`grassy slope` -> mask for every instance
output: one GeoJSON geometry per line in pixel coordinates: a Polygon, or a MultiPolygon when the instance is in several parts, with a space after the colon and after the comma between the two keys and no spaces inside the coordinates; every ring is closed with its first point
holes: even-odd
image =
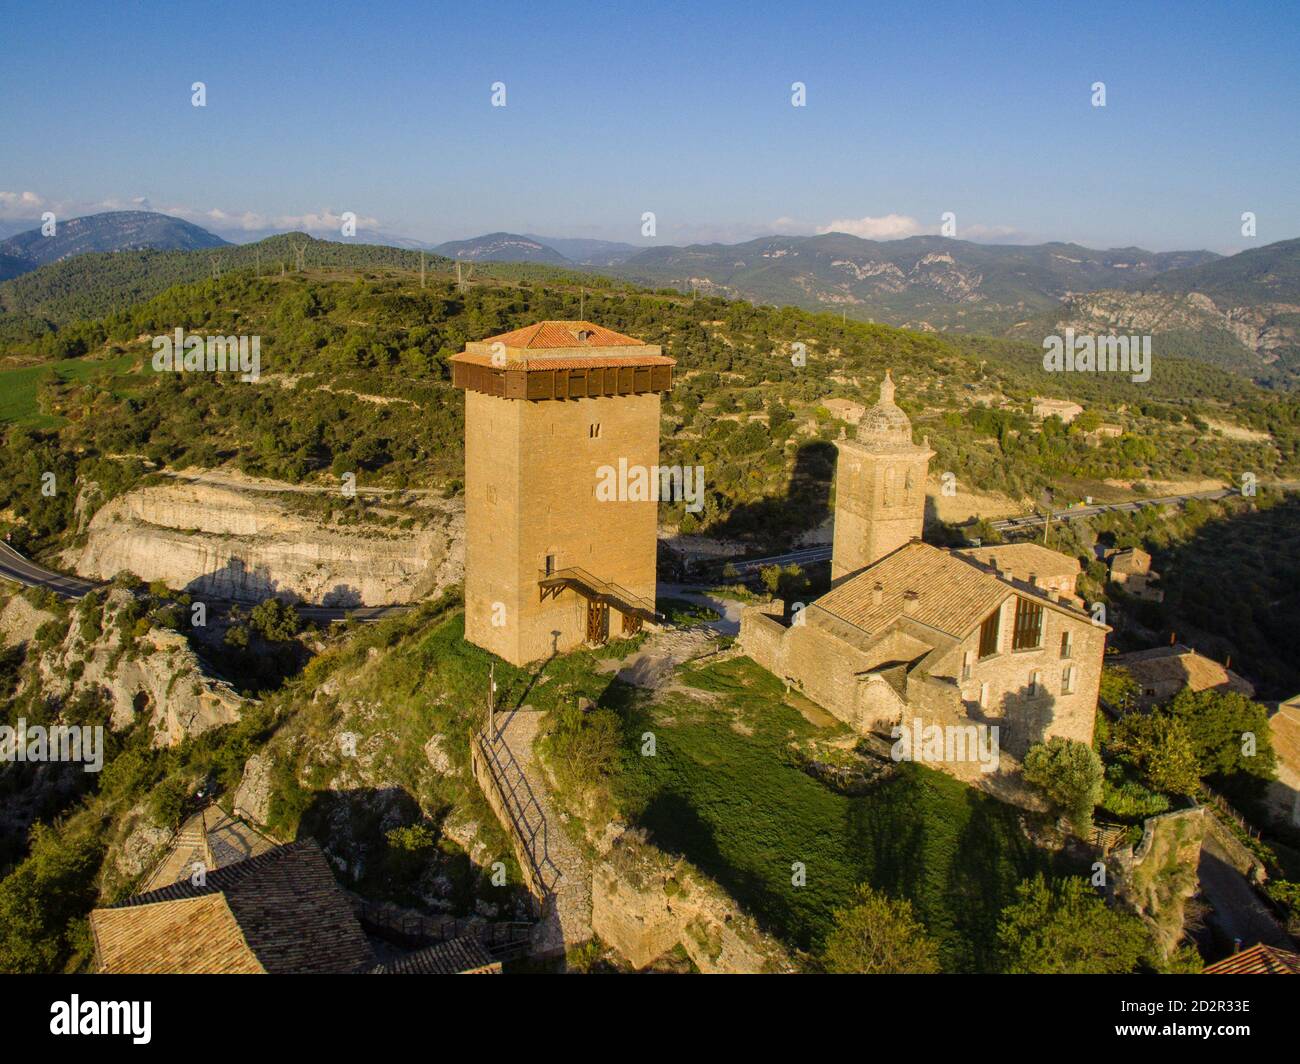
{"type": "Polygon", "coordinates": [[[42,382],[51,376],[56,376],[64,382],[84,380],[101,375],[121,375],[134,360],[134,356],[123,356],[112,360],[98,361],[73,358],[37,365],[0,370],[0,424],[16,423],[39,428],[54,427],[64,422],[63,418],[42,413],[39,408],[39,389],[42,382]]]}
{"type": "Polygon", "coordinates": [[[849,798],[831,791],[796,767],[787,755],[788,743],[819,731],[783,700],[782,684],[747,659],[736,659],[683,674],[690,684],[721,697],[713,708],[678,694],[626,718],[626,768],[620,783],[620,800],[635,822],[650,829],[657,845],[687,857],[731,892],[764,926],[788,943],[804,949],[816,946],[831,926],[833,910],[847,903],[856,884],[866,881],[890,894],[911,899],[930,933],[940,942],[945,970],[990,970],[996,917],[1021,879],[1052,864],[1018,829],[1018,812],[938,772],[911,764],[864,796],[849,798]],[[643,731],[657,734],[657,756],[638,756],[643,731]],[[791,865],[798,860],[806,865],[806,886],[791,886],[791,865]]]}

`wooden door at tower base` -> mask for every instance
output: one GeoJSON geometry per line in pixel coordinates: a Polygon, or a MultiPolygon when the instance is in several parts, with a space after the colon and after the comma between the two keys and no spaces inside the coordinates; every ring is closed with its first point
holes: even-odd
{"type": "Polygon", "coordinates": [[[603,644],[608,641],[609,631],[609,607],[606,603],[589,600],[587,606],[587,642],[593,644],[603,644]]]}

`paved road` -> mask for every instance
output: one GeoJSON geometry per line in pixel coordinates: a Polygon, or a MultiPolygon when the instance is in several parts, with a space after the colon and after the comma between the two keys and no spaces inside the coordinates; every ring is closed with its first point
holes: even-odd
{"type": "Polygon", "coordinates": [[[49,570],[29,561],[6,543],[0,542],[0,577],[20,583],[26,586],[45,587],[66,598],[79,599],[102,584],[49,570]]]}
{"type": "MultiPolygon", "coordinates": [[[[105,582],[88,580],[47,569],[28,560],[7,544],[0,541],[0,579],[6,579],[31,587],[44,587],[65,598],[79,599],[96,588],[107,586],[105,582]]],[[[392,605],[373,607],[335,607],[297,606],[297,613],[305,620],[323,624],[351,618],[367,624],[407,612],[414,607],[407,605],[392,605]]],[[[224,612],[237,603],[227,600],[203,598],[215,612],[224,612]]]]}
{"type": "MultiPolygon", "coordinates": [[[[1207,491],[1130,500],[1125,502],[1079,506],[1051,511],[1051,520],[1073,520],[1110,512],[1129,512],[1153,505],[1181,505],[1192,500],[1216,500],[1239,494],[1239,490],[1234,488],[1221,488],[1207,491]]],[[[833,551],[830,544],[798,550],[780,555],[727,562],[697,562],[700,571],[720,571],[727,563],[740,575],[750,575],[762,568],[775,565],[807,565],[830,560],[833,551]]],[[[999,531],[1013,531],[1043,526],[1049,515],[1038,513],[1013,516],[990,521],[990,527],[999,531]]],[[[1300,489],[1300,482],[1283,482],[1261,487],[1290,491],[1300,489]]]]}
{"type": "Polygon", "coordinates": [[[1212,835],[1207,834],[1203,842],[1198,868],[1198,876],[1201,895],[1213,908],[1211,922],[1216,925],[1225,942],[1239,939],[1243,948],[1260,942],[1288,950],[1295,946],[1244,876],[1233,866],[1229,857],[1212,835]]]}

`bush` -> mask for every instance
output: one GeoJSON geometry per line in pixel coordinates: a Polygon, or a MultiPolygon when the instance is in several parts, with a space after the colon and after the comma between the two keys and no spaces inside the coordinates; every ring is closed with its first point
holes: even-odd
{"type": "Polygon", "coordinates": [[[563,787],[579,790],[593,784],[602,784],[615,773],[618,764],[620,744],[619,718],[611,710],[599,708],[584,711],[571,701],[556,706],[552,711],[550,728],[547,738],[551,763],[563,787]]]}
{"type": "Polygon", "coordinates": [[[892,899],[864,884],[857,888],[853,905],[836,911],[834,915],[835,926],[828,936],[821,960],[829,972],[844,974],[928,974],[939,972],[937,945],[925,935],[925,927],[914,917],[910,900],[892,899]]]}
{"type": "Polygon", "coordinates": [[[296,610],[292,605],[275,598],[268,598],[252,609],[250,616],[250,625],[269,641],[280,642],[292,639],[301,628],[301,620],[296,610]]]}
{"type": "Polygon", "coordinates": [[[1147,713],[1133,712],[1120,721],[1114,730],[1113,747],[1140,772],[1145,782],[1157,791],[1181,795],[1194,795],[1199,789],[1201,772],[1188,725],[1185,720],[1160,712],[1147,713]]]}
{"type": "Polygon", "coordinates": [[[1081,877],[1072,877],[1049,884],[1041,874],[1018,885],[1016,901],[1005,908],[999,918],[997,934],[1004,972],[1015,974],[1120,974],[1133,971],[1149,946],[1147,932],[1138,917],[1110,910],[1081,877]]]}
{"type": "Polygon", "coordinates": [[[1099,756],[1086,744],[1057,736],[1045,744],[1036,744],[1029,750],[1024,762],[1024,777],[1030,783],[1039,787],[1053,804],[1064,811],[1074,831],[1083,838],[1091,831],[1092,810],[1102,799],[1103,768],[1099,756]]]}
{"type": "Polygon", "coordinates": [[[189,796],[189,790],[182,780],[171,778],[166,780],[152,791],[149,802],[150,813],[155,823],[162,827],[166,827],[174,830],[180,826],[189,796]]]}

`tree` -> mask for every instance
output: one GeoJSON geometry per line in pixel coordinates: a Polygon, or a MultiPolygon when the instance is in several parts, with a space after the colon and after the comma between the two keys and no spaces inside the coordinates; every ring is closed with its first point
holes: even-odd
{"type": "Polygon", "coordinates": [[[1080,876],[1047,883],[1041,873],[1017,886],[1017,900],[1003,909],[998,921],[997,936],[1002,969],[1011,974],[1119,974],[1133,971],[1148,946],[1148,935],[1139,918],[1109,909],[1080,876]]]}
{"type": "Polygon", "coordinates": [[[253,608],[250,614],[250,622],[253,628],[261,633],[269,641],[286,641],[292,639],[300,629],[301,622],[297,612],[292,605],[272,597],[265,600],[253,608]]]}
{"type": "Polygon", "coordinates": [[[1271,738],[1267,709],[1238,692],[1209,690],[1196,692],[1184,688],[1167,705],[1168,712],[1186,722],[1199,765],[1200,777],[1215,776],[1225,779],[1245,776],[1257,781],[1275,778],[1276,764],[1271,738]]]}
{"type": "Polygon", "coordinates": [[[1131,707],[1140,691],[1140,685],[1126,668],[1119,666],[1114,667],[1104,666],[1102,672],[1099,690],[1100,698],[1120,711],[1131,707]]]}
{"type": "Polygon", "coordinates": [[[1119,722],[1114,731],[1114,747],[1139,770],[1147,784],[1156,790],[1170,794],[1191,795],[1198,792],[1201,772],[1197,754],[1192,741],[1190,728],[1184,719],[1160,712],[1148,713],[1133,712],[1119,722]]]}
{"type": "Polygon", "coordinates": [[[103,842],[98,831],[52,828],[38,823],[32,827],[30,853],[0,885],[0,971],[11,973],[56,973],[77,946],[76,938],[85,915],[94,904],[97,890],[96,876],[103,856],[103,842]]]}
{"type": "Polygon", "coordinates": [[[1055,735],[1047,744],[1039,743],[1030,748],[1024,761],[1024,777],[1030,783],[1039,787],[1053,804],[1064,811],[1074,831],[1082,837],[1090,833],[1093,808],[1101,801],[1104,772],[1099,756],[1087,744],[1055,735]]]}
{"type": "Polygon", "coordinates": [[[836,911],[834,915],[835,926],[828,936],[822,958],[827,971],[843,974],[931,974],[939,971],[938,947],[926,934],[924,926],[914,917],[910,900],[892,899],[863,883],[857,888],[853,905],[836,911]]]}

